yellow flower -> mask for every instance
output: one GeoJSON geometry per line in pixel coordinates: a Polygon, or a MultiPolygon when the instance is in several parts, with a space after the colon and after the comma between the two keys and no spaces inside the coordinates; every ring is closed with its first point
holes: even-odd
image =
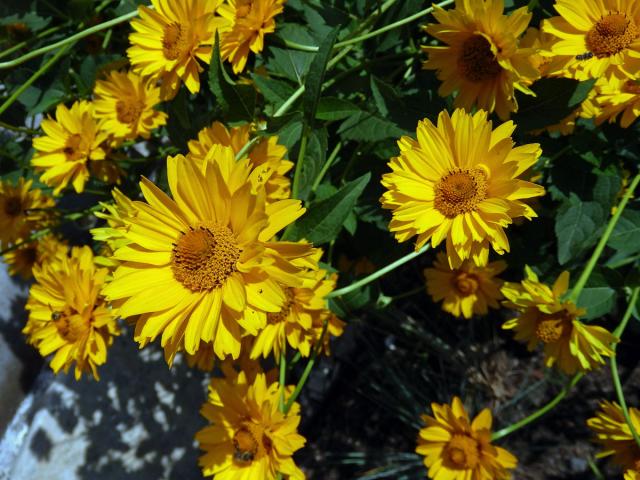
{"type": "Polygon", "coordinates": [[[198,60],[209,63],[211,58],[213,41],[216,29],[225,23],[221,18],[214,15],[223,0],[184,0],[177,2],[166,0],[151,0],[154,9],[139,5],[140,18],[132,20],[131,25],[135,32],[129,35],[131,46],[127,51],[134,72],[142,76],[161,80],[161,98],[166,99],[174,98],[182,80],[191,93],[197,93],[200,88],[199,74],[203,69],[198,60]]]}
{"type": "Polygon", "coordinates": [[[274,480],[279,472],[287,478],[294,480],[304,480],[305,474],[293,463],[292,454],[304,446],[306,440],[296,432],[300,421],[300,405],[294,402],[286,416],[279,411],[280,389],[278,383],[268,383],[264,373],[258,373],[252,383],[248,381],[245,373],[241,372],[234,378],[215,378],[211,381],[208,400],[201,409],[201,413],[211,424],[198,432],[195,437],[204,453],[200,458],[199,463],[205,476],[213,476],[214,480],[246,480],[251,479],[274,480]]]}
{"type": "Polygon", "coordinates": [[[32,269],[37,265],[41,265],[61,254],[66,254],[68,248],[65,243],[61,241],[53,235],[47,235],[46,237],[27,243],[15,249],[8,252],[3,256],[4,260],[8,267],[8,271],[10,275],[19,275],[26,280],[32,278],[32,269]]]}
{"type": "Polygon", "coordinates": [[[160,90],[150,79],[142,77],[132,72],[123,72],[111,71],[105,80],[97,80],[94,90],[94,102],[95,117],[102,120],[101,128],[117,140],[135,139],[139,136],[148,139],[152,130],[165,124],[167,117],[166,113],[154,110],[155,106],[160,102],[160,90]]]}
{"type": "Polygon", "coordinates": [[[55,205],[54,200],[39,189],[31,187],[33,182],[20,177],[15,185],[7,180],[0,180],[0,249],[4,249],[10,244],[22,239],[26,239],[32,231],[46,226],[51,216],[51,210],[55,205]]]}
{"type": "Polygon", "coordinates": [[[275,234],[304,213],[298,200],[285,200],[266,205],[263,190],[254,195],[248,178],[250,170],[247,161],[225,163],[228,168],[223,174],[218,163],[205,163],[201,171],[192,161],[180,156],[168,158],[167,170],[172,199],[144,177],[140,184],[146,202],[133,201],[134,214],[122,218],[125,225],[119,230],[130,243],[120,246],[114,253],[115,260],[122,262],[103,291],[110,300],[123,299],[120,313],[123,318],[137,316],[135,339],[143,346],[161,335],[162,345],[171,357],[181,349],[193,355],[202,342],[213,342],[215,354],[222,359],[228,354],[237,359],[240,354],[240,339],[245,334],[256,335],[266,323],[267,312],[278,312],[286,300],[284,288],[299,286],[302,281],[298,274],[303,268],[292,264],[293,260],[306,267],[304,258],[312,254],[309,244],[271,241],[275,234]]]}
{"type": "Polygon", "coordinates": [[[626,128],[630,126],[640,115],[640,85],[637,80],[616,76],[615,75],[608,78],[602,77],[597,81],[594,89],[595,93],[592,101],[595,105],[594,107],[585,112],[582,116],[586,118],[595,118],[596,125],[599,125],[606,121],[610,123],[614,123],[619,120],[621,127],[626,128]]]}
{"type": "Polygon", "coordinates": [[[327,333],[324,337],[322,346],[328,354],[329,338],[333,336],[341,336],[345,324],[329,310],[325,296],[335,289],[337,275],[333,274],[328,277],[326,270],[306,271],[304,285],[300,287],[291,287],[285,290],[286,300],[280,312],[267,314],[267,325],[261,330],[256,339],[251,352],[251,358],[257,358],[261,355],[266,358],[272,351],[276,359],[280,357],[287,344],[292,348],[299,351],[303,357],[308,357],[323,333],[325,321],[327,325],[327,333]]]}
{"type": "Polygon", "coordinates": [[[639,464],[637,469],[630,469],[625,472],[624,476],[624,480],[640,480],[640,466],[639,464]]]}
{"type": "MultiPolygon", "coordinates": [[[[258,141],[249,151],[248,156],[252,170],[251,179],[256,187],[263,185],[266,190],[268,202],[286,199],[291,196],[290,179],[286,176],[293,166],[292,162],[284,158],[287,154],[286,146],[278,145],[278,136],[272,136],[258,141]]],[[[188,145],[190,153],[189,157],[200,161],[204,160],[211,161],[218,152],[211,152],[213,145],[230,147],[235,157],[250,140],[251,125],[247,124],[227,129],[221,122],[214,122],[211,126],[203,129],[198,133],[198,139],[189,141],[188,145]]]]}
{"type": "Polygon", "coordinates": [[[107,140],[107,134],[99,129],[98,121],[94,117],[94,109],[92,103],[85,101],[75,102],[68,110],[62,103],[56,107],[56,120],[49,118],[43,120],[41,125],[46,135],[33,139],[33,146],[36,151],[31,163],[38,171],[45,171],[40,178],[44,183],[54,187],[54,195],[58,194],[71,182],[76,192],[81,193],[89,176],[88,161],[101,161],[105,159],[106,154],[101,144],[107,140]]]}
{"type": "Polygon", "coordinates": [[[500,308],[498,301],[503,297],[500,291],[502,280],[494,277],[502,272],[507,268],[507,264],[503,261],[492,262],[483,267],[477,267],[467,260],[458,268],[453,269],[449,266],[445,253],[439,252],[433,268],[427,268],[424,272],[426,279],[426,288],[435,303],[444,300],[441,309],[457,317],[463,317],[469,319],[474,315],[487,315],[488,307],[500,308]]]}
{"type": "Polygon", "coordinates": [[[459,397],[454,397],[451,405],[432,403],[433,416],[423,415],[422,419],[427,425],[420,430],[416,452],[424,456],[424,464],[429,469],[428,476],[434,480],[461,480],[465,479],[482,480],[507,480],[511,478],[510,471],[517,466],[517,459],[506,450],[491,444],[492,415],[490,409],[484,409],[471,421],[459,397]]]}
{"type": "Polygon", "coordinates": [[[243,71],[246,65],[250,51],[257,54],[264,49],[264,35],[275,32],[275,17],[283,11],[285,0],[229,0],[219,8],[218,13],[229,22],[221,37],[221,57],[230,62],[235,73],[239,73],[243,71]]]}
{"type": "Polygon", "coordinates": [[[100,289],[108,273],[108,269],[96,268],[91,249],[86,247],[73,247],[69,255],[65,253],[56,257],[33,270],[36,283],[31,287],[26,308],[29,312],[29,318],[23,332],[43,356],[54,354],[50,364],[56,374],[61,370],[66,373],[75,361],[75,378],[79,379],[83,373],[91,373],[95,378],[99,379],[96,367],[106,362],[108,347],[112,344],[113,336],[119,334],[115,316],[105,300],[100,294],[100,289]]]}
{"type": "MultiPolygon", "coordinates": [[[[587,425],[596,435],[595,440],[605,449],[596,456],[601,458],[613,455],[612,462],[624,468],[632,468],[637,469],[640,465],[640,449],[635,441],[628,425],[625,420],[621,407],[616,402],[602,401],[600,405],[600,410],[596,412],[596,416],[587,420],[587,425]]],[[[634,408],[629,408],[629,415],[635,430],[640,433],[640,411],[634,408]]]]}
{"type": "Polygon", "coordinates": [[[114,203],[99,202],[105,211],[101,212],[95,212],[95,216],[107,222],[107,226],[99,227],[90,230],[94,240],[104,242],[114,251],[130,242],[124,235],[123,230],[126,230],[126,218],[130,217],[135,215],[136,210],[132,201],[117,188],[113,188],[112,193],[114,203]]]}
{"type": "Polygon", "coordinates": [[[582,80],[615,74],[630,75],[635,73],[638,57],[640,57],[640,43],[636,41],[640,33],[640,5],[636,1],[624,0],[556,0],[555,9],[560,15],[550,18],[543,23],[542,30],[557,37],[557,41],[552,44],[547,55],[556,57],[556,61],[563,60],[562,71],[564,76],[582,80]]]}
{"type": "Polygon", "coordinates": [[[429,55],[424,68],[437,71],[438,79],[443,82],[438,91],[443,98],[457,91],[453,105],[470,111],[474,107],[496,113],[503,120],[518,109],[514,89],[533,95],[527,86],[540,76],[534,61],[536,51],[532,48],[519,48],[519,38],[528,26],[531,16],[526,7],[519,8],[508,15],[503,15],[503,0],[456,0],[456,9],[445,10],[435,5],[433,15],[439,23],[426,25],[425,30],[432,36],[446,44],[445,46],[422,46],[422,50],[429,55]]]}
{"type": "Polygon", "coordinates": [[[619,340],[603,327],[583,324],[578,318],[586,312],[577,308],[574,302],[561,300],[569,286],[569,273],[565,271],[557,279],[552,288],[540,282],[537,276],[530,268],[525,267],[526,277],[521,283],[505,283],[501,291],[507,300],[502,303],[506,306],[519,312],[518,316],[504,323],[503,328],[515,330],[515,340],[526,342],[529,350],[534,350],[540,342],[544,344],[545,365],[550,368],[555,364],[562,371],[568,374],[589,371],[605,363],[603,357],[613,355],[611,344],[619,340]]]}
{"type": "Polygon", "coordinates": [[[439,115],[437,127],[426,118],[417,125],[417,141],[405,136],[399,141],[400,155],[391,159],[389,165],[394,172],[383,175],[382,184],[388,189],[381,198],[383,208],[393,210],[393,217],[389,227],[398,241],[403,242],[418,234],[415,249],[420,249],[429,239],[434,248],[445,240],[450,266],[455,269],[466,259],[472,259],[476,265],[485,265],[488,259],[489,245],[499,254],[509,251],[509,243],[504,230],[517,217],[533,218],[537,214],[522,200],[543,195],[545,190],[540,186],[517,178],[535,163],[541,152],[538,144],[529,144],[513,148],[511,135],[516,126],[509,121],[492,130],[492,123],[487,120],[487,112],[481,111],[471,115],[458,108],[451,117],[445,110],[439,115]]]}

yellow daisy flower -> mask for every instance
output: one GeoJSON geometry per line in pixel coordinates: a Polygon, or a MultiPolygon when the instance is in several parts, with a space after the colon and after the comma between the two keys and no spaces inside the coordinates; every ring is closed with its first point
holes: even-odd
{"type": "Polygon", "coordinates": [[[545,55],[556,57],[556,61],[563,60],[564,64],[562,69],[564,76],[583,80],[620,73],[627,76],[636,72],[629,69],[633,60],[640,57],[640,5],[637,1],[621,0],[556,0],[554,8],[560,15],[546,20],[542,27],[543,31],[557,37],[557,41],[552,44],[549,52],[545,55]]]}
{"type": "Polygon", "coordinates": [[[433,15],[439,23],[426,25],[425,29],[428,34],[443,42],[446,46],[422,46],[423,51],[429,54],[424,69],[436,70],[438,79],[443,82],[438,91],[443,98],[457,91],[453,105],[470,111],[474,107],[496,113],[503,121],[518,108],[514,92],[514,88],[528,94],[534,94],[526,87],[540,76],[533,61],[536,53],[533,48],[519,48],[519,37],[525,32],[532,15],[525,6],[503,16],[504,4],[502,0],[456,0],[454,9],[445,10],[435,4],[433,15]]]}
{"type": "Polygon", "coordinates": [[[606,121],[613,123],[619,121],[621,127],[628,128],[640,115],[640,84],[637,80],[616,76],[615,75],[608,78],[602,77],[597,81],[594,90],[596,92],[592,101],[596,106],[584,112],[583,117],[588,118],[594,117],[597,126],[606,121]]]}
{"type": "Polygon", "coordinates": [[[624,480],[640,480],[640,463],[637,468],[638,469],[631,469],[627,470],[624,474],[624,480]]]}
{"type": "Polygon", "coordinates": [[[335,274],[328,276],[324,269],[306,272],[304,285],[296,288],[292,287],[285,290],[286,300],[280,312],[267,314],[267,325],[259,333],[253,345],[250,358],[257,358],[261,355],[266,358],[271,352],[279,359],[287,344],[292,348],[300,352],[303,357],[308,357],[311,353],[312,349],[320,339],[323,332],[325,321],[327,325],[327,333],[324,337],[322,348],[328,353],[329,342],[330,336],[340,336],[344,329],[344,322],[334,315],[329,309],[325,296],[335,289],[337,278],[335,274]]]}
{"type": "Polygon", "coordinates": [[[128,36],[132,46],[126,51],[134,72],[143,76],[161,80],[161,99],[172,99],[178,91],[182,80],[191,93],[197,93],[200,88],[199,74],[203,69],[198,60],[209,63],[216,29],[226,23],[223,19],[214,15],[223,0],[185,0],[178,2],[167,0],[151,0],[154,9],[143,6],[138,7],[140,17],[131,21],[131,26],[136,31],[128,36]]]}
{"type": "Polygon", "coordinates": [[[425,457],[424,463],[428,469],[428,477],[434,480],[460,480],[464,479],[483,480],[507,480],[511,478],[510,471],[517,466],[517,458],[504,449],[491,444],[492,415],[490,409],[484,409],[471,421],[459,397],[454,397],[451,405],[432,403],[433,416],[423,415],[422,418],[426,426],[420,430],[416,452],[425,457]]]}
{"type": "MultiPolygon", "coordinates": [[[[620,405],[615,402],[603,401],[600,405],[600,410],[596,412],[596,416],[587,420],[587,424],[596,436],[595,440],[605,449],[597,454],[598,458],[613,456],[612,462],[624,468],[637,469],[640,465],[640,448],[636,443],[630,430],[629,426],[626,422],[620,405]]],[[[640,433],[640,411],[632,406],[629,410],[629,415],[636,431],[640,433]]]]}
{"type": "Polygon", "coordinates": [[[221,57],[230,62],[235,73],[239,73],[243,71],[246,65],[250,51],[256,54],[260,53],[264,47],[264,35],[275,32],[275,17],[283,11],[285,0],[229,0],[219,8],[218,13],[229,22],[221,37],[221,57]]]}
{"type": "Polygon", "coordinates": [[[278,383],[268,383],[264,373],[258,373],[253,382],[248,382],[245,372],[241,372],[234,378],[215,378],[211,381],[208,400],[201,409],[201,413],[211,424],[198,432],[195,437],[204,453],[200,458],[199,463],[205,476],[212,476],[214,480],[244,480],[249,479],[274,480],[279,472],[287,478],[294,480],[304,480],[305,474],[293,463],[292,454],[304,446],[306,440],[296,432],[300,421],[300,406],[295,402],[286,416],[279,411],[280,389],[278,383]]]}
{"type": "Polygon", "coordinates": [[[132,72],[123,72],[111,71],[105,80],[97,80],[94,90],[94,105],[95,117],[102,120],[101,128],[117,140],[135,139],[140,136],[146,139],[150,138],[151,131],[166,123],[167,114],[153,109],[160,101],[160,90],[150,79],[142,77],[132,72]]]}
{"type": "MultiPolygon", "coordinates": [[[[247,155],[253,171],[251,177],[256,186],[264,185],[269,202],[290,198],[291,192],[291,181],[286,175],[293,167],[293,162],[285,159],[287,152],[286,147],[279,145],[277,136],[262,138],[253,146],[247,155]]],[[[219,122],[214,122],[211,126],[203,129],[198,133],[198,139],[189,141],[188,145],[191,159],[211,161],[217,152],[211,152],[212,146],[217,145],[228,147],[232,149],[234,156],[238,154],[250,139],[252,127],[250,124],[229,128],[229,129],[219,122]]]]}
{"type": "Polygon", "coordinates": [[[40,189],[32,188],[33,181],[20,177],[16,184],[9,181],[0,179],[0,249],[5,249],[9,244],[14,243],[18,240],[27,238],[31,232],[45,226],[50,219],[55,202],[51,197],[43,193],[40,189]]]}
{"type": "Polygon", "coordinates": [[[61,370],[66,373],[75,362],[75,378],[79,379],[83,373],[91,373],[95,379],[99,379],[96,367],[106,362],[108,348],[112,343],[114,336],[119,334],[115,316],[105,300],[99,293],[108,273],[107,269],[97,268],[94,263],[91,248],[85,247],[72,247],[69,256],[65,252],[32,271],[37,282],[31,287],[26,308],[29,312],[29,317],[23,333],[27,335],[29,343],[35,346],[43,357],[55,353],[50,364],[56,374],[61,370]]]}
{"type": "Polygon", "coordinates": [[[109,300],[123,299],[120,313],[123,318],[137,316],[135,338],[143,346],[161,335],[163,347],[172,355],[183,349],[190,354],[196,353],[201,342],[212,342],[217,356],[222,359],[227,355],[239,358],[242,334],[255,335],[266,323],[267,312],[279,312],[286,300],[284,288],[298,286],[303,282],[298,275],[302,268],[292,264],[293,260],[307,266],[302,259],[313,253],[309,244],[271,241],[275,234],[305,212],[298,200],[287,200],[265,205],[264,190],[252,195],[248,161],[227,163],[223,174],[218,163],[206,162],[201,170],[191,161],[180,155],[167,160],[168,181],[173,200],[145,177],[140,184],[146,202],[132,202],[136,213],[125,218],[121,233],[130,242],[115,251],[114,258],[121,263],[104,292],[109,300]]]}
{"type": "Polygon", "coordinates": [[[432,268],[425,269],[426,285],[427,291],[435,303],[443,301],[442,306],[443,310],[457,317],[463,317],[469,319],[474,315],[486,315],[489,307],[499,309],[499,300],[503,298],[500,289],[503,281],[494,277],[507,269],[507,264],[503,261],[492,262],[483,267],[478,267],[466,259],[459,268],[451,269],[444,253],[439,252],[432,268]]]}
{"type": "Polygon", "coordinates": [[[47,235],[46,237],[24,244],[17,248],[6,253],[3,258],[8,267],[8,271],[10,275],[20,275],[25,281],[33,277],[32,270],[36,265],[41,265],[46,262],[51,260],[57,256],[66,254],[68,246],[53,235],[47,235]]]}
{"type": "Polygon", "coordinates": [[[54,187],[54,195],[58,194],[71,182],[76,192],[81,193],[89,176],[88,161],[101,161],[105,159],[106,153],[102,145],[108,138],[107,134],[100,130],[98,122],[94,117],[94,109],[92,103],[85,101],[74,102],[70,109],[61,104],[56,107],[56,120],[49,118],[43,120],[41,125],[46,135],[33,139],[33,146],[36,151],[31,163],[37,171],[44,171],[40,178],[45,184],[54,187]]]}
{"type": "Polygon", "coordinates": [[[532,218],[537,214],[522,200],[543,195],[543,187],[517,178],[535,163],[541,152],[538,143],[515,147],[511,138],[515,125],[510,121],[502,124],[494,130],[484,110],[471,115],[458,108],[451,117],[445,110],[439,115],[437,126],[426,119],[417,124],[417,140],[403,136],[398,143],[400,154],[389,162],[392,172],[383,175],[382,184],[388,189],[381,198],[383,208],[393,210],[393,217],[389,227],[398,241],[404,242],[417,234],[416,251],[428,241],[435,247],[445,240],[449,263],[453,269],[459,267],[464,259],[471,259],[477,265],[485,265],[488,259],[489,245],[499,254],[509,251],[509,243],[504,230],[518,217],[532,218]]]}
{"type": "Polygon", "coordinates": [[[503,329],[514,329],[516,340],[526,342],[529,351],[534,350],[540,342],[544,344],[544,362],[546,367],[551,367],[555,364],[563,373],[574,374],[578,371],[587,372],[605,363],[604,357],[609,357],[614,354],[611,345],[619,340],[603,327],[582,323],[578,318],[586,312],[577,308],[573,302],[561,300],[569,286],[569,273],[565,271],[557,279],[552,288],[540,282],[537,276],[530,268],[525,267],[526,278],[520,283],[505,283],[501,290],[507,300],[502,303],[506,306],[519,312],[518,316],[504,323],[503,329]]]}

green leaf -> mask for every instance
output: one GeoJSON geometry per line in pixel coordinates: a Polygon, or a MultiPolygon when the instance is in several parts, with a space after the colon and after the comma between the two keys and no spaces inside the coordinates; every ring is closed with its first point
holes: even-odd
{"type": "Polygon", "coordinates": [[[305,161],[302,165],[299,194],[299,199],[306,200],[310,192],[311,187],[314,181],[325,162],[328,146],[328,137],[327,130],[323,128],[324,129],[314,130],[309,136],[305,157],[305,161]]]}
{"type": "Polygon", "coordinates": [[[604,173],[599,173],[594,188],[593,196],[594,200],[601,204],[605,210],[609,210],[612,206],[622,186],[622,181],[620,177],[621,176],[604,173]]]}
{"type": "Polygon", "coordinates": [[[209,69],[209,86],[217,101],[224,113],[227,121],[253,121],[256,100],[255,90],[251,86],[234,84],[226,71],[220,56],[218,33],[216,37],[209,69]]]}
{"type": "Polygon", "coordinates": [[[409,133],[396,125],[396,124],[367,112],[362,111],[346,119],[339,128],[338,132],[345,140],[368,141],[377,141],[389,138],[396,138],[409,133]]]}
{"type": "Polygon", "coordinates": [[[354,104],[348,101],[334,97],[324,97],[320,98],[316,112],[316,118],[322,120],[326,120],[330,121],[335,120],[341,120],[359,112],[360,112],[360,108],[354,104]]]}
{"type": "Polygon", "coordinates": [[[357,201],[372,176],[368,173],[353,181],[349,182],[333,195],[326,199],[311,205],[305,215],[295,223],[290,232],[291,237],[297,239],[305,239],[317,245],[327,243],[336,238],[348,216],[353,210],[357,201]]]}
{"type": "Polygon", "coordinates": [[[326,72],[327,64],[330,59],[333,48],[339,29],[335,28],[327,35],[320,45],[305,79],[305,89],[302,103],[305,120],[308,125],[312,127],[318,105],[326,72]]]}
{"type": "Polygon", "coordinates": [[[640,211],[634,210],[624,210],[621,215],[608,242],[609,246],[619,251],[630,254],[640,251],[640,211]]]}
{"type": "Polygon", "coordinates": [[[268,65],[278,72],[284,75],[295,82],[299,85],[303,85],[303,80],[313,59],[315,54],[310,52],[295,51],[290,49],[283,49],[275,47],[270,47],[269,52],[272,56],[268,65]]]}
{"type": "Polygon", "coordinates": [[[274,106],[274,110],[278,108],[291,97],[295,90],[288,82],[271,78],[256,74],[252,74],[253,80],[257,87],[259,92],[262,94],[266,101],[274,106]]]}
{"type": "Polygon", "coordinates": [[[596,242],[598,232],[604,223],[605,219],[604,211],[601,205],[595,202],[583,202],[573,193],[568,202],[566,201],[557,217],[555,224],[555,232],[557,237],[558,253],[558,261],[562,265],[574,258],[596,242]]]}
{"type": "Polygon", "coordinates": [[[616,303],[616,287],[621,286],[622,278],[614,271],[606,269],[598,269],[592,273],[587,284],[581,293],[576,303],[578,307],[586,309],[586,313],[582,318],[585,320],[590,320],[598,318],[611,312],[616,303]]]}

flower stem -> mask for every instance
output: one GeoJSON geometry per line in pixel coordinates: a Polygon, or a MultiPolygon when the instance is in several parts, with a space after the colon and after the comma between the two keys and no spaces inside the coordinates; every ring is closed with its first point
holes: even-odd
{"type": "Polygon", "coordinates": [[[308,140],[309,134],[309,128],[305,125],[302,130],[299,153],[296,164],[292,188],[292,198],[299,198],[300,184],[300,179],[302,175],[302,170],[304,162],[308,140]]]}
{"type": "Polygon", "coordinates": [[[547,404],[532,414],[517,422],[493,433],[490,440],[494,441],[500,439],[533,422],[553,409],[557,404],[561,402],[585,374],[581,372],[571,378],[571,379],[563,389],[547,404]]]}
{"type": "MultiPolygon", "coordinates": [[[[611,371],[615,390],[624,418],[637,445],[640,446],[640,436],[636,430],[631,419],[624,395],[617,366],[617,358],[615,352],[618,344],[613,344],[612,349],[615,353],[611,356],[610,363],[611,371]]],[[[636,287],[632,292],[627,308],[619,325],[614,332],[614,335],[620,339],[624,331],[631,316],[640,292],[640,287],[636,287]]]]}
{"type": "Polygon", "coordinates": [[[338,154],[342,147],[342,142],[338,142],[334,148],[334,149],[326,161],[318,175],[312,184],[311,191],[315,193],[315,192],[326,173],[333,163],[338,154]]]}
{"type": "Polygon", "coordinates": [[[32,39],[23,41],[1,52],[0,53],[0,58],[10,55],[16,51],[26,46],[31,42],[36,39],[44,38],[44,37],[57,32],[58,31],[67,26],[67,24],[52,27],[42,32],[37,35],[32,39]]]}
{"type": "Polygon", "coordinates": [[[412,252],[406,255],[368,276],[347,286],[329,293],[326,298],[332,298],[344,295],[364,286],[374,281],[397,268],[417,257],[428,250],[430,247],[429,243],[417,251],[412,252]]]}
{"type": "Polygon", "coordinates": [[[286,413],[285,408],[286,371],[287,370],[286,355],[286,343],[280,356],[279,375],[279,410],[284,413],[286,413]]]}
{"type": "Polygon", "coordinates": [[[624,194],[613,215],[609,221],[594,251],[572,290],[568,298],[576,303],[582,290],[586,284],[602,253],[619,219],[634,191],[640,181],[640,174],[637,174],[624,194]]]}

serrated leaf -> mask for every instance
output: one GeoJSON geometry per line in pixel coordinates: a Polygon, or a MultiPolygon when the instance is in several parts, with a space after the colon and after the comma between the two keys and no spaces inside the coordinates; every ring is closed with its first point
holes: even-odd
{"type": "Polygon", "coordinates": [[[276,108],[280,107],[283,103],[289,99],[295,90],[290,84],[284,81],[274,79],[260,75],[252,74],[252,78],[258,89],[268,103],[272,104],[276,108]]]}
{"type": "Polygon", "coordinates": [[[314,53],[290,50],[292,49],[283,49],[275,47],[270,47],[269,52],[273,57],[269,64],[276,70],[290,79],[294,81],[299,85],[303,85],[303,80],[314,57],[314,53]]]}
{"type": "Polygon", "coordinates": [[[610,209],[620,191],[622,184],[621,178],[617,175],[613,175],[602,173],[600,173],[597,177],[596,183],[594,187],[594,192],[593,194],[594,200],[601,204],[604,209],[610,209]]]}
{"type": "Polygon", "coordinates": [[[377,141],[389,138],[395,138],[407,134],[408,132],[400,128],[396,124],[367,112],[361,111],[344,121],[337,132],[345,139],[360,141],[377,141]]]}
{"type": "Polygon", "coordinates": [[[621,215],[608,241],[608,245],[616,250],[621,251],[627,254],[631,254],[640,251],[640,211],[634,210],[625,210],[621,215]]]}
{"type": "Polygon", "coordinates": [[[615,305],[616,295],[616,288],[621,286],[622,278],[613,270],[604,269],[602,270],[595,270],[591,275],[587,284],[581,292],[579,297],[576,302],[578,307],[586,309],[586,313],[582,318],[585,320],[590,320],[598,318],[609,313],[615,305]]]}
{"type": "Polygon", "coordinates": [[[335,28],[327,35],[320,45],[317,53],[316,53],[305,80],[305,89],[302,104],[306,123],[312,127],[320,97],[327,67],[339,29],[335,28]]]}
{"type": "Polygon", "coordinates": [[[566,263],[579,254],[585,249],[594,244],[597,239],[596,234],[603,225],[605,218],[604,211],[601,205],[595,202],[583,202],[573,194],[569,202],[568,208],[564,208],[556,218],[555,227],[555,232],[557,237],[558,253],[558,260],[561,265],[566,263]]]}
{"type": "Polygon", "coordinates": [[[326,199],[311,205],[305,215],[294,224],[289,235],[290,238],[299,239],[303,238],[317,245],[327,243],[336,238],[348,216],[353,210],[357,201],[372,176],[368,173],[348,183],[333,195],[326,199]]]}
{"type": "Polygon", "coordinates": [[[330,121],[335,120],[341,120],[359,112],[360,112],[360,108],[354,104],[348,101],[334,97],[324,97],[320,98],[316,112],[316,118],[322,120],[326,120],[330,121]]]}
{"type": "Polygon", "coordinates": [[[311,132],[308,139],[307,148],[304,162],[302,166],[298,198],[306,200],[310,192],[311,187],[314,181],[325,162],[328,146],[328,135],[326,129],[322,128],[311,132]]]}

